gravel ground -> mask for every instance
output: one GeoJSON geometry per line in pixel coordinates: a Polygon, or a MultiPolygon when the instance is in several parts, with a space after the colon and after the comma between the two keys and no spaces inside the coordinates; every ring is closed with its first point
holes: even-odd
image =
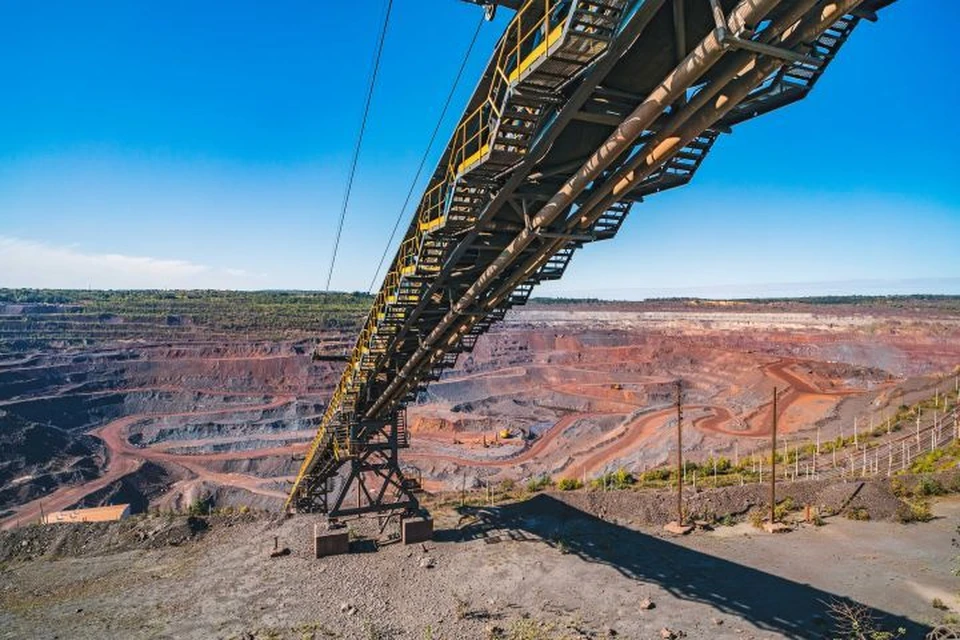
{"type": "Polygon", "coordinates": [[[525,502],[495,508],[437,512],[437,539],[425,545],[385,544],[376,553],[364,538],[370,524],[354,527],[356,553],[318,560],[311,557],[314,517],[211,519],[207,530],[185,519],[147,518],[109,525],[36,527],[0,539],[0,638],[526,638],[661,638],[662,629],[684,632],[688,638],[830,638],[825,603],[845,596],[887,615],[886,628],[905,627],[909,638],[919,638],[945,614],[931,607],[933,597],[960,611],[959,581],[950,573],[957,550],[951,546],[960,513],[960,498],[946,498],[935,504],[936,521],[914,525],[829,518],[825,527],[803,527],[787,535],[765,535],[746,523],[672,539],[657,527],[620,525],[578,510],[544,493],[525,502]],[[270,559],[275,537],[291,554],[270,559]]]}

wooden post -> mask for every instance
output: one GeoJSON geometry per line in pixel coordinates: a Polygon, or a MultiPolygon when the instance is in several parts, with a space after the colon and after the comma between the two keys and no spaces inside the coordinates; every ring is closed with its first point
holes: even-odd
{"type": "Polygon", "coordinates": [[[770,521],[771,525],[775,523],[776,490],[776,446],[777,424],[777,394],[778,390],[774,386],[773,395],[773,407],[771,451],[771,472],[770,495],[770,521]]]}
{"type": "Polygon", "coordinates": [[[677,508],[678,510],[678,525],[683,526],[683,505],[682,494],[684,469],[683,465],[682,448],[682,380],[678,379],[676,382],[677,392],[677,454],[678,476],[677,508]]]}
{"type": "Polygon", "coordinates": [[[820,455],[821,451],[820,427],[818,425],[817,429],[816,438],[816,455],[820,455]]]}
{"type": "Polygon", "coordinates": [[[787,440],[788,439],[784,438],[783,454],[784,460],[783,459],[784,475],[785,480],[788,478],[790,466],[789,461],[787,444],[787,440]]]}

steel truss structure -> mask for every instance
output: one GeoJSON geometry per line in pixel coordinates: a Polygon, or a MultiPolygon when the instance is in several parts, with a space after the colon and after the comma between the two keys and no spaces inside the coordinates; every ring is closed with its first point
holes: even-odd
{"type": "Polygon", "coordinates": [[[894,0],[527,0],[478,1],[516,8],[415,212],[323,417],[287,501],[288,508],[337,516],[416,511],[418,483],[403,475],[398,454],[408,441],[403,408],[476,344],[477,338],[514,306],[525,304],[536,284],[561,277],[577,248],[615,236],[632,208],[650,195],[688,183],[719,137],[736,125],[806,97],[863,18],[870,20],[894,0]],[[351,491],[357,492],[357,506],[346,505],[351,491]]]}

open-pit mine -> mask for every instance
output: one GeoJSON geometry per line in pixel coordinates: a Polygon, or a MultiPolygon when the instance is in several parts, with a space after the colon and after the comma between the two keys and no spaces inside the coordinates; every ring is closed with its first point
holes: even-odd
{"type": "MultiPolygon", "coordinates": [[[[960,360],[960,315],[956,298],[910,298],[750,302],[666,301],[631,303],[541,301],[513,311],[408,409],[410,448],[401,455],[406,475],[420,478],[427,491],[458,490],[541,477],[591,479],[621,468],[635,474],[667,465],[674,453],[676,380],[683,380],[686,423],[685,454],[690,460],[743,457],[768,445],[772,388],[780,387],[780,431],[789,443],[850,436],[856,420],[864,432],[889,420],[900,407],[954,388],[954,370],[960,360]]],[[[43,296],[6,293],[0,308],[0,507],[4,529],[37,521],[43,513],[79,506],[131,503],[133,511],[184,510],[199,499],[217,506],[280,510],[342,365],[335,359],[349,347],[352,325],[363,315],[368,299],[334,302],[314,293],[267,301],[272,294],[217,294],[238,315],[211,318],[202,296],[152,300],[148,312],[119,293],[91,299],[76,291],[61,301],[38,302],[43,296]],[[313,304],[309,324],[288,310],[313,304]]]]}

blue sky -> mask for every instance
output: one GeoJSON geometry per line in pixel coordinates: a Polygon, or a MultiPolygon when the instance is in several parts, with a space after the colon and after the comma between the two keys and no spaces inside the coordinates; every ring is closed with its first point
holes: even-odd
{"type": "MultiPolygon", "coordinates": [[[[373,0],[350,2],[0,3],[0,256],[0,286],[296,288],[323,287],[383,4],[373,0]]],[[[811,96],[803,102],[744,125],[722,138],[690,187],[655,196],[635,208],[617,239],[588,247],[576,256],[563,281],[540,288],[539,295],[783,295],[822,292],[960,292],[960,187],[957,182],[960,96],[951,78],[960,60],[953,41],[960,3],[902,0],[883,13],[880,23],[861,25],[811,96]]],[[[366,290],[464,50],[480,16],[478,8],[453,0],[396,0],[333,283],[338,290],[366,290]]],[[[507,17],[485,25],[442,134],[444,144],[507,17]]]]}

